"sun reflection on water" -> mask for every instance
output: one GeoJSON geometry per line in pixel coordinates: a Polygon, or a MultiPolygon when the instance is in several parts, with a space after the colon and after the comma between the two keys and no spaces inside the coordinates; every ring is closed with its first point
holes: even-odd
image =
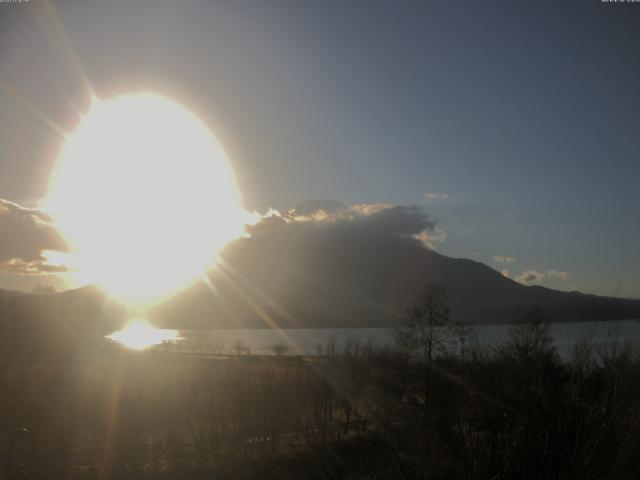
{"type": "Polygon", "coordinates": [[[175,330],[159,329],[153,326],[146,319],[136,319],[129,322],[123,329],[113,333],[106,337],[131,349],[138,350],[142,350],[164,342],[174,341],[179,339],[179,332],[175,330]]]}

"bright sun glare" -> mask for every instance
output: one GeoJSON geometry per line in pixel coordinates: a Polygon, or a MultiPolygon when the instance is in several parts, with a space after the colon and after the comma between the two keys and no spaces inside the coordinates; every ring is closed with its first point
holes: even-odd
{"type": "Polygon", "coordinates": [[[143,310],[191,283],[215,262],[222,246],[241,235],[250,215],[243,208],[233,171],[222,146],[204,123],[184,107],[164,97],[148,93],[136,93],[105,101],[94,98],[89,110],[64,143],[52,175],[47,199],[42,207],[51,214],[57,226],[70,245],[73,252],[67,260],[85,282],[96,284],[127,305],[143,310]]]}
{"type": "Polygon", "coordinates": [[[125,328],[106,337],[111,339],[131,349],[138,350],[142,350],[152,346],[163,342],[176,340],[179,336],[178,332],[171,330],[166,330],[158,329],[149,324],[145,319],[135,319],[128,324],[125,328]]]}

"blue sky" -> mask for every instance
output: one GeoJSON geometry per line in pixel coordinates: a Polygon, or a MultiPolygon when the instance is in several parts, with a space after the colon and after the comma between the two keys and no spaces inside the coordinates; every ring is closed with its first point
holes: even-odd
{"type": "MultiPolygon", "coordinates": [[[[622,280],[621,296],[640,297],[638,238],[640,122],[640,4],[607,4],[596,1],[486,1],[430,2],[432,1],[226,1],[52,2],[67,45],[57,29],[36,2],[0,6],[0,78],[66,130],[73,128],[73,111],[85,105],[75,64],[79,65],[100,97],[141,89],[154,90],[176,98],[206,120],[228,149],[248,208],[263,211],[270,207],[285,209],[307,198],[335,199],[347,204],[367,203],[418,204],[437,219],[447,238],[435,246],[443,254],[480,260],[515,277],[531,269],[543,274],[542,285],[611,295],[622,280]],[[495,262],[494,256],[515,257],[512,262],[495,262]]],[[[42,195],[61,141],[4,91],[0,91],[0,197],[32,207],[42,195]]],[[[3,274],[0,287],[24,284],[3,274]]]]}

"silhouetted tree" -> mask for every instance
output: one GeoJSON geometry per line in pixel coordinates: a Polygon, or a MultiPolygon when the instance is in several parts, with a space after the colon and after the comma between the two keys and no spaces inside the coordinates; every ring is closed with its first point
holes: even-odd
{"type": "Polygon", "coordinates": [[[50,295],[56,293],[57,293],[57,291],[53,286],[49,285],[44,285],[39,282],[38,282],[34,288],[32,289],[32,293],[39,295],[50,295]]]}
{"type": "Polygon", "coordinates": [[[287,345],[283,344],[277,344],[272,346],[272,349],[275,355],[279,357],[287,353],[289,349],[287,345]]]}
{"type": "Polygon", "coordinates": [[[435,354],[444,351],[446,343],[452,338],[454,324],[451,320],[447,293],[444,287],[439,284],[427,287],[407,309],[402,320],[402,326],[395,330],[395,339],[398,345],[418,361],[425,364],[430,368],[435,354]]]}
{"type": "Polygon", "coordinates": [[[234,347],[233,347],[236,354],[237,355],[247,354],[248,356],[250,353],[250,349],[248,345],[244,342],[243,341],[238,339],[234,343],[234,347]]]}

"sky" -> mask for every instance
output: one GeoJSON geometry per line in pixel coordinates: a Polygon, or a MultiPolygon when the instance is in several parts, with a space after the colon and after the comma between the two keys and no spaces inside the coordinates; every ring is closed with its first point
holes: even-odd
{"type": "MultiPolygon", "coordinates": [[[[336,200],[346,205],[381,204],[420,206],[435,222],[432,247],[448,256],[473,258],[525,283],[609,295],[640,298],[639,208],[640,96],[640,4],[602,3],[596,0],[519,2],[507,1],[412,2],[275,0],[265,1],[61,1],[48,2],[0,3],[0,196],[17,216],[40,203],[63,139],[50,125],[69,133],[88,104],[84,81],[100,99],[141,89],[160,93],[181,102],[205,121],[225,146],[233,165],[246,208],[263,212],[273,208],[284,211],[308,199],[336,200]]],[[[54,271],[43,275],[20,275],[6,268],[0,275],[0,288],[31,289],[37,283],[57,285],[54,271]]],[[[0,234],[16,243],[17,234],[8,234],[0,215],[0,234]]]]}

